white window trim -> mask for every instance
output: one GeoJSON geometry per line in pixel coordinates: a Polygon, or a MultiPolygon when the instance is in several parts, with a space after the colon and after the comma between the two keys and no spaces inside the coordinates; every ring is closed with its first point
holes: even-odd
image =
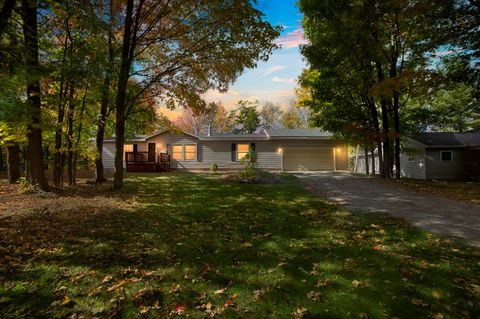
{"type": "Polygon", "coordinates": [[[407,154],[407,160],[410,162],[416,162],[416,155],[414,154],[407,154]]]}
{"type": "Polygon", "coordinates": [[[440,161],[443,162],[453,162],[453,151],[440,151],[440,161]],[[451,160],[443,160],[442,156],[443,154],[444,153],[449,153],[451,154],[450,159],[451,160]]]}
{"type": "Polygon", "coordinates": [[[171,144],[172,153],[171,155],[173,160],[173,146],[182,146],[182,158],[181,160],[177,160],[175,161],[184,162],[194,162],[198,161],[198,143],[173,143],[175,144],[171,144]],[[185,145],[195,145],[195,159],[191,160],[186,160],[185,157],[185,145]]]}
{"type": "MultiPolygon", "coordinates": [[[[239,154],[239,150],[238,145],[248,145],[248,152],[247,150],[246,154],[250,153],[251,149],[251,143],[236,143],[236,148],[235,161],[240,163],[241,159],[239,159],[238,154],[239,154]]],[[[242,151],[242,153],[246,153],[244,152],[242,151]]]]}

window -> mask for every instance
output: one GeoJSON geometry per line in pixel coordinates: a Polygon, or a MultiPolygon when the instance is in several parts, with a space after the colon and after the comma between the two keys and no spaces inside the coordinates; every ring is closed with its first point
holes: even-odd
{"type": "Polygon", "coordinates": [[[188,144],[184,145],[184,151],[185,153],[184,160],[188,161],[192,161],[196,160],[197,156],[196,155],[196,145],[194,144],[188,144]]]}
{"type": "MultiPolygon", "coordinates": [[[[124,144],[123,158],[124,162],[126,159],[125,157],[127,152],[131,153],[132,151],[133,153],[133,145],[131,144],[124,144]]],[[[129,154],[128,161],[132,161],[133,160],[133,156],[129,154]]]]}
{"type": "Polygon", "coordinates": [[[237,144],[237,160],[241,160],[243,158],[249,153],[249,148],[250,150],[249,144],[237,144]]]}
{"type": "Polygon", "coordinates": [[[413,153],[408,153],[408,161],[411,162],[415,162],[415,154],[413,153]]]}
{"type": "Polygon", "coordinates": [[[452,161],[453,156],[452,155],[452,151],[442,151],[440,152],[441,154],[441,161],[452,161]]]}
{"type": "Polygon", "coordinates": [[[175,144],[173,145],[172,146],[172,158],[173,160],[182,161],[195,161],[197,158],[197,148],[196,144],[175,144]]]}
{"type": "Polygon", "coordinates": [[[181,161],[182,159],[183,161],[183,145],[172,145],[172,159],[181,161]]]}

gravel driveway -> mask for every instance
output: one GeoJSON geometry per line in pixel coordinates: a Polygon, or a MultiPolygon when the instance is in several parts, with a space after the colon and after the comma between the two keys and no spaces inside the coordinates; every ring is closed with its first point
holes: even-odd
{"type": "Polygon", "coordinates": [[[313,193],[329,201],[349,208],[354,211],[367,212],[387,212],[393,216],[401,218],[420,228],[442,235],[458,236],[465,239],[475,246],[480,247],[480,205],[443,198],[432,194],[418,193],[413,190],[402,188],[388,181],[340,172],[319,172],[315,173],[295,173],[294,175],[301,179],[313,193]]]}

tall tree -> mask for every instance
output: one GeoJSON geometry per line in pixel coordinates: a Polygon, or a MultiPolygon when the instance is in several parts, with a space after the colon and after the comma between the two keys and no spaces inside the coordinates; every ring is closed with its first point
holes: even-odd
{"type": "Polygon", "coordinates": [[[123,32],[121,48],[121,62],[115,102],[116,120],[116,143],[114,187],[119,188],[123,187],[123,156],[125,121],[128,116],[132,101],[127,99],[127,84],[130,77],[134,75],[143,79],[139,84],[142,88],[138,95],[147,90],[162,98],[171,106],[177,103],[201,107],[206,106],[201,100],[199,94],[213,88],[223,91],[248,67],[254,67],[259,59],[266,60],[275,45],[272,40],[279,34],[278,30],[265,21],[262,14],[247,0],[234,1],[214,0],[200,2],[192,0],[139,1],[127,0],[124,11],[123,32]]]}
{"type": "Polygon", "coordinates": [[[252,102],[244,100],[240,100],[237,104],[239,105],[238,108],[232,111],[231,115],[235,122],[239,126],[236,130],[236,132],[249,134],[255,132],[258,127],[259,127],[260,123],[260,115],[257,110],[258,102],[252,102]]]}
{"type": "MultiPolygon", "coordinates": [[[[340,84],[341,97],[331,93],[328,102],[333,102],[332,109],[339,109],[345,106],[358,105],[357,112],[365,114],[374,130],[378,131],[375,117],[380,115],[383,128],[379,135],[383,146],[383,176],[390,177],[391,163],[390,139],[394,140],[394,154],[396,171],[396,177],[400,177],[400,122],[399,109],[407,101],[411,91],[425,77],[429,53],[433,52],[446,43],[443,30],[449,27],[448,15],[453,5],[453,0],[443,0],[434,2],[423,0],[413,2],[405,0],[390,0],[386,1],[366,0],[356,2],[327,0],[323,1],[303,0],[299,2],[301,10],[305,13],[303,24],[310,44],[303,47],[302,52],[307,58],[312,68],[319,71],[319,76],[329,88],[340,84]],[[339,77],[349,82],[339,84],[339,77]],[[344,87],[351,88],[341,92],[344,87]],[[389,126],[393,122],[393,131],[389,126]],[[339,103],[339,98],[346,103],[339,103]]],[[[322,87],[316,87],[312,90],[323,91],[322,87]]]]}
{"type": "Polygon", "coordinates": [[[280,119],[280,123],[283,128],[290,129],[300,129],[309,127],[309,122],[308,111],[302,106],[297,107],[291,106],[285,111],[280,119]]]}
{"type": "Polygon", "coordinates": [[[21,12],[22,14],[24,41],[25,66],[28,73],[26,90],[27,98],[27,105],[30,116],[30,121],[27,134],[28,142],[28,153],[27,158],[29,169],[28,180],[33,184],[38,186],[38,188],[45,191],[49,189],[47,180],[45,174],[45,170],[43,158],[41,119],[41,96],[39,75],[40,71],[37,20],[37,0],[22,0],[22,5],[21,12]]]}
{"type": "Polygon", "coordinates": [[[108,49],[107,58],[104,64],[104,71],[101,98],[101,102],[100,111],[98,117],[96,139],[96,146],[97,154],[95,160],[95,173],[97,183],[101,183],[106,181],[104,170],[102,154],[103,152],[103,139],[104,141],[106,123],[110,104],[110,88],[115,69],[114,66],[114,62],[116,53],[114,41],[114,27],[117,16],[113,0],[109,0],[108,3],[108,10],[106,15],[108,19],[106,27],[107,33],[107,47],[108,49]]]}
{"type": "Polygon", "coordinates": [[[185,108],[182,113],[176,121],[174,121],[174,125],[183,131],[195,134],[203,134],[224,133],[230,131],[233,126],[232,120],[225,108],[221,103],[211,102],[202,110],[196,110],[193,108],[185,108]]]}
{"type": "Polygon", "coordinates": [[[277,105],[271,102],[266,102],[262,107],[260,113],[261,123],[262,127],[266,128],[267,129],[273,128],[277,128],[281,126],[280,119],[283,113],[279,105],[277,105]]]}
{"type": "Polygon", "coordinates": [[[4,1],[0,11],[0,40],[7,26],[7,24],[12,14],[16,1],[17,0],[6,0],[4,1]]]}

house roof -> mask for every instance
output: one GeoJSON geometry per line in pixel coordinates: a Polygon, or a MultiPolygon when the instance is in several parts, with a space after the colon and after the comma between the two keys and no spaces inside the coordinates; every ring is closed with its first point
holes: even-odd
{"type": "Polygon", "coordinates": [[[329,132],[322,131],[316,128],[312,128],[310,129],[269,129],[265,130],[267,135],[272,138],[327,138],[332,137],[332,134],[329,132]]]}
{"type": "Polygon", "coordinates": [[[224,134],[213,134],[209,136],[205,135],[199,135],[200,140],[264,140],[268,139],[268,137],[263,130],[261,132],[248,134],[230,134],[232,133],[224,134]]]}
{"type": "MultiPolygon", "coordinates": [[[[130,142],[138,142],[145,141],[146,136],[144,135],[137,135],[131,138],[126,137],[125,140],[128,140],[130,142]]],[[[114,135],[111,137],[104,138],[104,142],[115,142],[115,135],[114,135]]]]}
{"type": "Polygon", "coordinates": [[[430,132],[426,133],[421,133],[417,135],[409,137],[427,147],[473,147],[480,146],[480,133],[474,133],[470,132],[466,133],[452,132],[430,132]]]}
{"type": "MultiPolygon", "coordinates": [[[[233,134],[229,133],[225,134],[213,134],[209,136],[205,135],[198,135],[182,132],[182,133],[200,140],[211,141],[248,140],[258,140],[281,139],[317,139],[332,138],[332,133],[322,131],[318,129],[270,129],[266,130],[262,129],[255,133],[249,134],[233,134]]],[[[168,132],[168,130],[163,130],[147,136],[143,135],[125,139],[129,142],[144,142],[151,138],[168,132]]],[[[104,141],[109,142],[115,141],[115,137],[108,138],[105,138],[104,141]]]]}

